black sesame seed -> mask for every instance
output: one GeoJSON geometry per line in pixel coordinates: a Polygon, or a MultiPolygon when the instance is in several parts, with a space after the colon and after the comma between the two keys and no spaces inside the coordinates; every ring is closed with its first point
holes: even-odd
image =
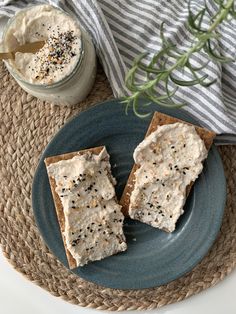
{"type": "Polygon", "coordinates": [[[72,201],[73,205],[75,202],[73,199],[72,201]]]}
{"type": "Polygon", "coordinates": [[[186,147],[186,144],[184,144],[183,147],[186,147]]]}
{"type": "Polygon", "coordinates": [[[74,209],[77,207],[73,206],[71,207],[74,209]]]}
{"type": "Polygon", "coordinates": [[[120,219],[119,222],[122,222],[122,219],[120,219]]]}
{"type": "Polygon", "coordinates": [[[99,224],[99,227],[103,226],[101,225],[103,224],[99,224]]]}
{"type": "Polygon", "coordinates": [[[170,215],[170,218],[172,218],[172,215],[170,215]]]}
{"type": "Polygon", "coordinates": [[[103,230],[103,234],[106,234],[105,230],[104,232],[103,230]]]}
{"type": "Polygon", "coordinates": [[[87,208],[90,208],[89,204],[88,206],[87,204],[87,208]]]}
{"type": "Polygon", "coordinates": [[[186,175],[186,173],[187,172],[183,171],[183,174],[186,175]]]}
{"type": "Polygon", "coordinates": [[[103,208],[106,208],[106,205],[104,205],[103,208]]]}
{"type": "Polygon", "coordinates": [[[165,185],[163,182],[162,184],[163,188],[165,185]]]}
{"type": "Polygon", "coordinates": [[[156,162],[153,162],[153,165],[156,165],[156,162]]]}
{"type": "Polygon", "coordinates": [[[80,197],[80,195],[81,194],[77,193],[77,196],[80,197]]]}
{"type": "Polygon", "coordinates": [[[171,149],[174,149],[175,147],[176,146],[171,146],[171,149]]]}
{"type": "Polygon", "coordinates": [[[95,189],[93,190],[96,192],[99,190],[95,189]]]}

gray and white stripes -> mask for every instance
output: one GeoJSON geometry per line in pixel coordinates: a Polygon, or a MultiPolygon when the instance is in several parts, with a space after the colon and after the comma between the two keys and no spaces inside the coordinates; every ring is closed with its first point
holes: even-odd
{"type": "MultiPolygon", "coordinates": [[[[33,3],[50,3],[61,7],[70,13],[75,14],[81,24],[90,34],[95,44],[99,56],[116,98],[127,93],[124,83],[125,74],[130,67],[134,58],[140,53],[148,50],[152,53],[157,51],[162,47],[159,35],[161,22],[165,21],[165,31],[167,38],[178,46],[184,48],[189,47],[191,36],[186,27],[186,23],[188,14],[187,1],[181,0],[73,0],[30,1],[25,0],[13,1],[0,1],[0,14],[10,16],[19,9],[33,3]]],[[[176,95],[175,100],[181,102],[185,101],[189,105],[183,108],[196,118],[202,126],[207,127],[222,135],[218,136],[217,142],[223,144],[236,143],[236,63],[220,65],[212,61],[203,72],[209,75],[209,78],[218,78],[217,83],[208,88],[197,86],[181,88],[176,95]]],[[[216,49],[236,58],[236,21],[231,21],[220,26],[219,32],[222,36],[217,45],[216,49]]],[[[192,59],[193,65],[198,66],[207,60],[205,54],[197,54],[192,59]]],[[[211,0],[206,0],[212,16],[216,9],[215,3],[211,0]]],[[[204,0],[193,0],[193,10],[198,11],[204,0]]],[[[176,72],[177,77],[183,77],[183,73],[176,72]]],[[[143,81],[143,76],[140,72],[138,79],[143,81]]],[[[208,20],[206,19],[203,24],[207,26],[208,20]]],[[[188,78],[188,73],[184,74],[188,78]]],[[[160,90],[164,87],[160,86],[160,90]]]]}

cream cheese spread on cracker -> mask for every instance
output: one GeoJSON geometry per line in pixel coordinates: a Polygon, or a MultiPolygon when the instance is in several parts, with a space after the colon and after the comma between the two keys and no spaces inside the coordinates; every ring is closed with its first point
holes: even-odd
{"type": "Polygon", "coordinates": [[[67,249],[70,251],[78,266],[82,266],[86,264],[90,261],[98,260],[124,250],[127,248],[122,228],[124,217],[121,211],[121,207],[116,201],[114,185],[115,181],[110,172],[110,165],[107,157],[108,155],[104,147],[98,156],[89,152],[81,155],[77,155],[71,159],[61,161],[51,164],[47,168],[48,174],[56,181],[56,191],[60,198],[63,208],[65,219],[65,228],[64,235],[67,249]]]}
{"type": "Polygon", "coordinates": [[[131,218],[139,220],[154,227],[163,229],[170,232],[175,230],[176,221],[183,212],[183,208],[186,200],[186,189],[189,184],[197,179],[203,168],[202,162],[207,156],[207,150],[203,141],[197,133],[194,126],[178,122],[161,126],[158,126],[157,130],[152,133],[143,140],[137,147],[134,152],[134,162],[140,166],[135,173],[135,184],[130,199],[129,214],[131,218]]]}

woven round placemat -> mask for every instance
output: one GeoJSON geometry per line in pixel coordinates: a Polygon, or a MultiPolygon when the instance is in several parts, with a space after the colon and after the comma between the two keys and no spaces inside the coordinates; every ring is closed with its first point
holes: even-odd
{"type": "Polygon", "coordinates": [[[69,118],[92,105],[112,97],[110,88],[101,69],[99,69],[95,86],[87,99],[78,106],[68,107],[53,106],[40,101],[26,94],[9,75],[1,62],[0,67],[0,113],[1,117],[0,130],[0,175],[1,179],[0,216],[0,241],[4,254],[13,267],[36,284],[47,290],[52,294],[72,303],[104,310],[119,310],[152,309],[184,299],[216,284],[232,271],[236,265],[236,225],[235,221],[236,213],[236,147],[231,146],[223,147],[220,150],[224,164],[228,187],[227,202],[222,227],[217,239],[206,257],[187,275],[166,285],[151,289],[137,290],[118,290],[106,288],[85,281],[73,274],[60,263],[48,249],[44,243],[35,224],[31,203],[31,188],[33,176],[40,156],[45,147],[55,133],[69,118]]]}

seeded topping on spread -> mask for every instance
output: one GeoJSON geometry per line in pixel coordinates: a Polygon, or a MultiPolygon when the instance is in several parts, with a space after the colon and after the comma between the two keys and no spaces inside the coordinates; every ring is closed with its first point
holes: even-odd
{"type": "Polygon", "coordinates": [[[131,218],[139,220],[158,228],[170,231],[173,231],[177,220],[182,213],[186,198],[186,187],[197,178],[201,172],[203,167],[202,162],[207,156],[207,152],[204,143],[196,132],[195,127],[181,123],[176,123],[172,124],[159,126],[155,132],[146,137],[144,141],[139,144],[134,153],[135,162],[140,166],[135,174],[135,185],[131,194],[129,212],[131,218]]]}
{"type": "Polygon", "coordinates": [[[64,68],[70,63],[72,58],[76,57],[77,53],[74,48],[75,44],[79,44],[80,37],[73,35],[74,31],[69,31],[65,32],[58,32],[57,34],[49,36],[45,43],[44,47],[37,52],[33,60],[38,65],[37,69],[31,67],[29,64],[28,67],[34,74],[34,79],[40,81],[44,79],[54,77],[56,73],[60,71],[62,72],[64,68]]]}
{"type": "Polygon", "coordinates": [[[98,155],[94,155],[89,152],[85,154],[76,156],[68,160],[62,160],[56,163],[50,164],[47,168],[48,174],[56,180],[56,191],[60,198],[63,207],[65,219],[65,230],[64,234],[67,248],[75,259],[79,267],[91,261],[98,260],[126,249],[125,239],[122,228],[124,216],[121,212],[121,207],[115,200],[114,179],[110,177],[110,168],[109,163],[106,158],[108,156],[105,149],[98,155]]]}
{"type": "Polygon", "coordinates": [[[6,35],[6,41],[8,45],[8,49],[13,50],[17,45],[29,42],[41,41],[45,40],[45,44],[36,54],[28,53],[16,53],[15,60],[8,60],[9,64],[17,71],[18,75],[28,82],[38,84],[52,84],[59,81],[71,73],[80,59],[81,53],[81,32],[78,25],[70,16],[50,5],[38,5],[32,7],[16,16],[15,20],[10,26],[6,35]]]}

